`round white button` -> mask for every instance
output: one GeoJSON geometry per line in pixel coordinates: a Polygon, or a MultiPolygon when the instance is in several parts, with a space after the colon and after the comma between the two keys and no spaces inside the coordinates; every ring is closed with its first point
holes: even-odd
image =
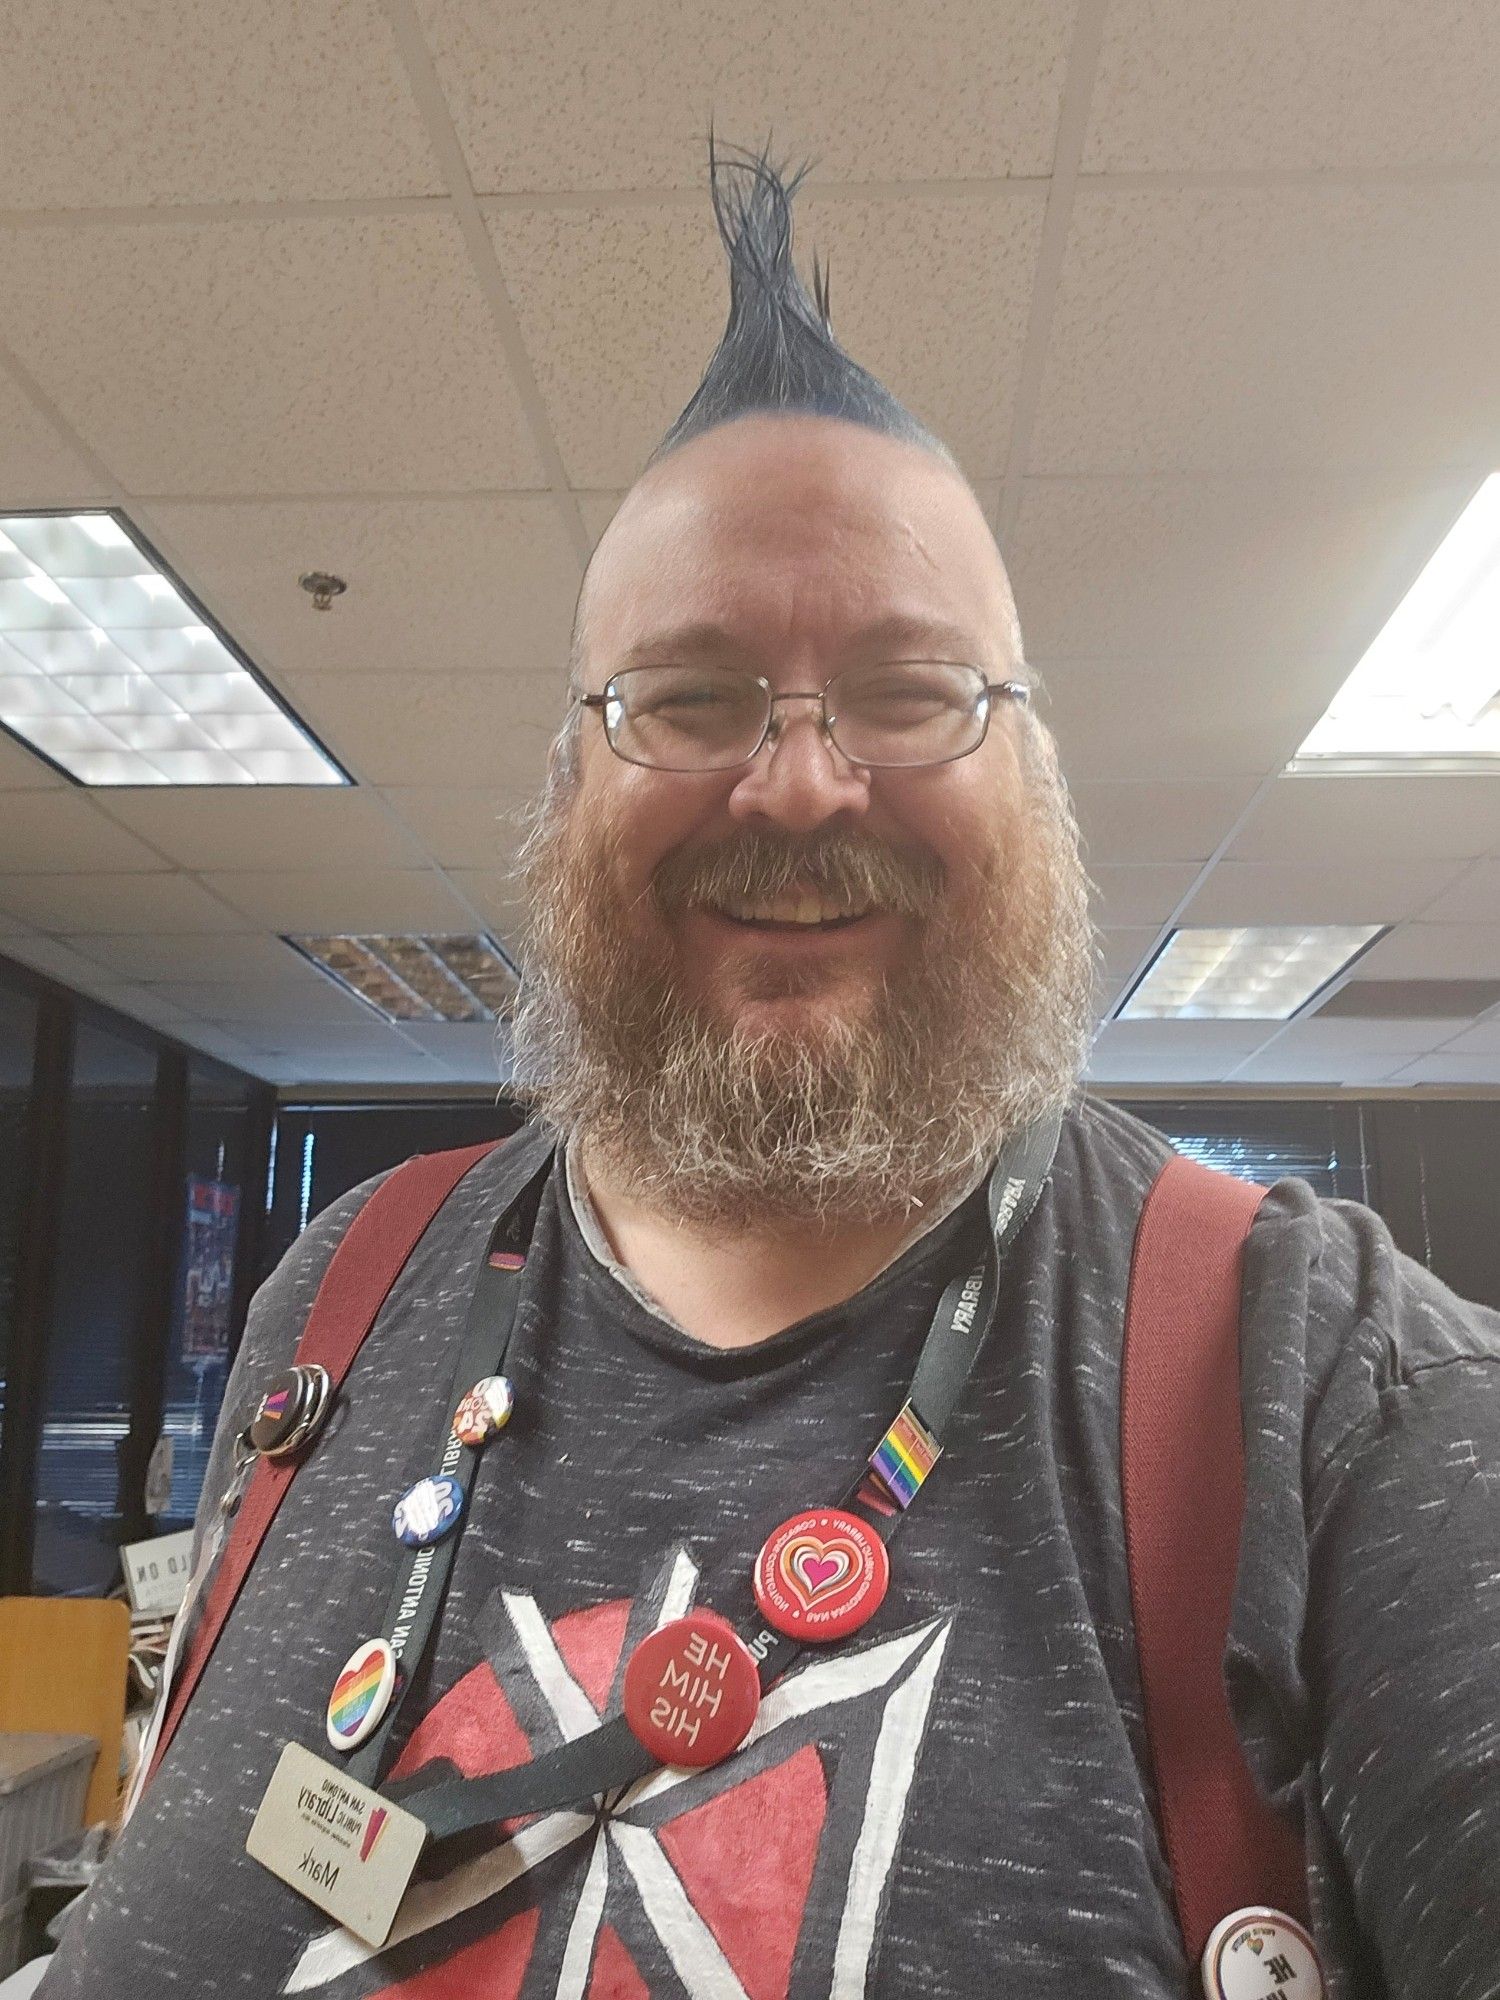
{"type": "Polygon", "coordinates": [[[1207,2000],[1324,2000],[1325,1989],[1320,1962],[1312,1939],[1301,1925],[1283,1913],[1267,1907],[1249,1907],[1224,1917],[1210,1935],[1201,1961],[1202,1983],[1207,2000]]]}

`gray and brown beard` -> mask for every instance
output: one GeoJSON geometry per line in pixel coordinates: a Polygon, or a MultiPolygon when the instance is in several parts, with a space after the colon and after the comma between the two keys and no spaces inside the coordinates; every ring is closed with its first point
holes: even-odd
{"type": "MultiPolygon", "coordinates": [[[[665,857],[640,910],[620,905],[612,838],[565,776],[548,783],[519,860],[532,916],[525,972],[513,1028],[514,1088],[538,1116],[654,1209],[693,1226],[759,1227],[794,1221],[876,1221],[949,1199],[977,1181],[1013,1130],[1066,1102],[1081,1074],[1093,1012],[1092,942],[1076,826],[1046,732],[1027,719],[1026,792],[992,851],[974,856],[962,879],[947,878],[933,855],[846,830],[801,840],[753,831],[665,857]],[[913,919],[914,945],[862,1006],[781,1028],[743,1027],[692,993],[664,918],[677,909],[735,894],[756,900],[805,885],[857,907],[867,901],[913,919]]],[[[744,997],[770,999],[821,984],[821,968],[789,966],[768,954],[737,985],[744,997]]]]}

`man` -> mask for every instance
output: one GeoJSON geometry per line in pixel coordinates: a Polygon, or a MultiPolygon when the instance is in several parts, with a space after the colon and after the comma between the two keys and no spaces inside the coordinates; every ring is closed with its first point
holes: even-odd
{"type": "MultiPolygon", "coordinates": [[[[1119,1505],[1120,1336],[1134,1229],[1167,1145],[1111,1108],[1076,1101],[1091,984],[1083,874],[1049,739],[1030,711],[1010,588],[980,509],[946,452],[840,351],[790,267],[789,187],[762,160],[717,167],[713,191],[732,266],[731,319],[702,386],[601,540],[579,601],[571,706],[524,859],[535,919],[514,1054],[538,1123],[467,1173],[413,1253],[294,1482],[159,1771],[42,1988],[48,2000],[109,1993],[483,1995],[1181,1996],[1194,1989],[1155,1825],[1119,1505]],[[991,1166],[1066,1107],[1049,1180],[1000,1264],[994,1322],[887,1563],[833,1644],[808,1644],[769,1687],[745,1748],[477,1825],[410,1889],[385,1948],[369,1946],[244,1852],[251,1820],[287,1742],[328,1754],[324,1709],[344,1661],[379,1628],[393,1579],[392,1503],[433,1469],[470,1294],[487,1260],[524,1284],[505,1364],[516,1413],[479,1462],[433,1643],[415,1672],[374,1783],[411,1807],[438,1783],[553,1765],[631,1704],[625,1673],[649,1634],[705,1603],[746,1631],[775,1598],[765,1550],[844,1494],[905,1399],[946,1288],[987,1265],[991,1166]],[[491,1228],[546,1161],[562,1137],[521,1251],[494,1251],[491,1228]]],[[[1243,1341],[1247,1507],[1228,1658],[1238,1728],[1256,1779],[1306,1835],[1315,1927],[1331,1995],[1464,2000],[1500,1991],[1500,1808],[1494,1675],[1500,1651],[1500,1326],[1396,1254],[1378,1218],[1287,1183],[1266,1200],[1246,1248],[1243,1341]]],[[[316,1289],[368,1186],[320,1217],[257,1299],[205,1493],[205,1519],[231,1478],[232,1445],[293,1353],[316,1289]]],[[[800,1558],[809,1598],[850,1578],[811,1529],[800,1558]]],[[[1274,1954],[1255,1993],[1288,1990],[1274,1954]]]]}

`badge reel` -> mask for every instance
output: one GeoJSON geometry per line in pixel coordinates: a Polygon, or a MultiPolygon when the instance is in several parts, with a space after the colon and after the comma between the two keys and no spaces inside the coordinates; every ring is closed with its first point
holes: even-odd
{"type": "Polygon", "coordinates": [[[249,1446],[257,1456],[272,1460],[289,1457],[310,1442],[325,1422],[332,1396],[332,1382],[327,1370],[318,1364],[295,1365],[272,1380],[261,1399],[247,1432],[249,1446]]]}

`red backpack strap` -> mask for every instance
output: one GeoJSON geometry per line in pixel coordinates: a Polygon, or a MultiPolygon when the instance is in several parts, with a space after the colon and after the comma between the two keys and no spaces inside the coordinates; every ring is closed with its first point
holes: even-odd
{"type": "MultiPolygon", "coordinates": [[[[414,1157],[388,1176],[359,1210],[338,1245],[321,1282],[294,1358],[298,1364],[319,1364],[328,1371],[336,1393],[407,1260],[449,1194],[465,1174],[501,1142],[489,1141],[466,1148],[414,1157]]],[[[155,1748],[151,1774],[159,1767],[296,1470],[297,1458],[259,1459],[199,1618],[176,1675],[155,1748]]]]}
{"type": "Polygon", "coordinates": [[[1122,1481],[1126,1546],[1148,1745],[1156,1782],[1162,1836],[1189,1962],[1196,1967],[1213,1926],[1233,1911],[1267,1904],[1305,1921],[1306,1889],[1301,1839],[1257,1791],[1233,1723],[1223,1673],[1244,1507],[1239,1321],[1243,1249],[1265,1190],[1174,1155],[1147,1194],[1134,1243],[1122,1364],[1122,1481]]]}

